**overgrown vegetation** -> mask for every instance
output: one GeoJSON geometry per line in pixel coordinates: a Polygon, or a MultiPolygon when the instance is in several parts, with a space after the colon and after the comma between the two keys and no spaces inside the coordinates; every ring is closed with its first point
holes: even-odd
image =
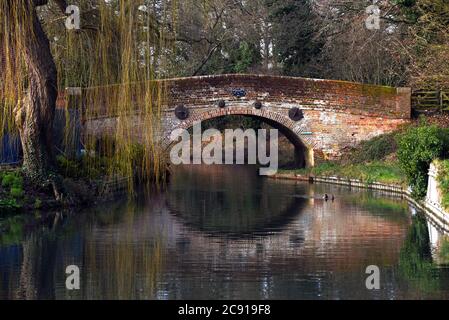
{"type": "Polygon", "coordinates": [[[15,171],[11,171],[9,172],[0,172],[0,179],[1,183],[0,192],[0,217],[4,213],[15,213],[19,211],[22,207],[21,201],[24,196],[23,177],[19,172],[15,171]]]}
{"type": "Polygon", "coordinates": [[[298,174],[318,176],[335,176],[343,178],[359,179],[360,180],[367,183],[378,182],[390,184],[404,184],[406,178],[396,162],[391,162],[375,161],[370,163],[350,164],[346,164],[338,162],[324,162],[313,168],[307,169],[290,170],[280,171],[283,172],[293,172],[298,174]]]}
{"type": "Polygon", "coordinates": [[[431,162],[437,159],[443,159],[447,156],[449,149],[449,130],[432,125],[430,126],[425,123],[422,123],[417,126],[411,126],[404,131],[398,138],[398,150],[397,154],[400,165],[406,176],[408,184],[412,187],[412,193],[415,198],[422,199],[426,194],[428,182],[428,173],[431,162]]]}
{"type": "Polygon", "coordinates": [[[381,135],[370,140],[364,141],[347,156],[348,160],[345,162],[352,163],[364,163],[374,161],[382,161],[386,159],[397,151],[397,144],[396,140],[398,135],[402,131],[397,131],[387,134],[381,135]]]}

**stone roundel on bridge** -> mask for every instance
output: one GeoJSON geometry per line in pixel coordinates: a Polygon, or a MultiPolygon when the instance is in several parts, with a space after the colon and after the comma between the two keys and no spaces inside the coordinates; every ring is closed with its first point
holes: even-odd
{"type": "Polygon", "coordinates": [[[180,105],[176,107],[175,112],[176,117],[180,120],[186,120],[189,116],[189,111],[184,105],[180,105]]]}
{"type": "Polygon", "coordinates": [[[300,121],[300,120],[304,119],[304,115],[303,111],[296,107],[289,109],[289,115],[290,119],[296,122],[300,121]]]}

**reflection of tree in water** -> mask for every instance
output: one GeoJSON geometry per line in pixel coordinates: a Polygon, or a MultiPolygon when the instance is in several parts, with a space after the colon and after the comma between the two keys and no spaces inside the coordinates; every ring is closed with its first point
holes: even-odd
{"type": "Polygon", "coordinates": [[[18,216],[9,218],[3,221],[1,226],[7,231],[1,234],[0,239],[0,257],[4,262],[18,265],[18,268],[7,268],[2,270],[1,278],[4,285],[8,287],[8,299],[35,299],[44,296],[50,299],[54,298],[54,267],[56,263],[57,255],[57,231],[61,220],[62,214],[58,212],[43,216],[39,220],[32,216],[18,216]]]}
{"type": "Polygon", "coordinates": [[[418,215],[413,217],[413,223],[407,236],[405,244],[400,253],[400,259],[399,266],[401,274],[409,283],[420,288],[421,290],[429,292],[438,290],[437,270],[434,266],[432,259],[428,226],[425,217],[418,215]]]}
{"type": "Polygon", "coordinates": [[[25,299],[38,299],[42,297],[49,299],[55,299],[55,274],[57,271],[57,240],[53,237],[47,237],[34,233],[26,237],[22,244],[22,259],[21,266],[19,270],[19,274],[11,274],[11,279],[18,279],[18,286],[15,293],[15,297],[10,298],[25,299]]]}
{"type": "MultiPolygon", "coordinates": [[[[138,215],[143,209],[132,201],[125,207],[119,209],[123,227],[117,228],[113,237],[107,236],[98,241],[94,233],[87,233],[84,248],[85,269],[88,270],[86,284],[90,288],[83,298],[92,299],[152,299],[156,298],[157,287],[156,285],[163,267],[163,250],[164,246],[162,234],[152,241],[140,240],[136,242],[135,234],[138,215]]],[[[149,225],[140,225],[139,234],[151,233],[149,225]]]]}
{"type": "MultiPolygon", "coordinates": [[[[14,299],[101,299],[152,299],[156,297],[158,280],[163,267],[163,257],[164,243],[162,235],[153,237],[150,241],[138,241],[134,238],[137,221],[137,214],[142,212],[140,205],[134,202],[126,204],[113,205],[94,210],[73,219],[66,216],[65,220],[60,216],[28,234],[22,236],[19,242],[10,243],[8,247],[0,247],[1,259],[16,264],[21,267],[1,269],[2,289],[9,295],[1,298],[14,299]],[[65,268],[73,264],[81,268],[81,291],[68,292],[65,288],[65,268]],[[105,234],[105,226],[117,226],[117,235],[105,234]]],[[[140,232],[145,234],[151,226],[142,224],[140,232]]]]}
{"type": "Polygon", "coordinates": [[[345,196],[345,200],[356,206],[366,210],[372,215],[381,217],[390,221],[396,221],[402,223],[404,223],[409,220],[409,204],[405,201],[400,201],[396,198],[387,198],[388,194],[385,194],[372,190],[360,192],[351,191],[353,192],[345,196]]]}

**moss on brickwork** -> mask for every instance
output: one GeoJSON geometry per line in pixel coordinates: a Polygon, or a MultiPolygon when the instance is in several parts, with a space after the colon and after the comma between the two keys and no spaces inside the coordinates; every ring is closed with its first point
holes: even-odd
{"type": "Polygon", "coordinates": [[[363,94],[371,97],[378,98],[384,98],[385,96],[389,97],[397,95],[397,89],[393,87],[383,86],[375,86],[371,85],[361,84],[361,90],[363,94]]]}

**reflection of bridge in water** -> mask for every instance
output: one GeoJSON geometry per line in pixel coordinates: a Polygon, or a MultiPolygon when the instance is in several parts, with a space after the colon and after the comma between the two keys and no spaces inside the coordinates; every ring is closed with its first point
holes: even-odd
{"type": "Polygon", "coordinates": [[[275,192],[267,192],[265,184],[260,184],[261,180],[247,178],[255,173],[243,167],[234,167],[234,173],[247,185],[239,185],[247,191],[242,194],[242,189],[229,189],[229,181],[236,178],[233,176],[219,176],[223,169],[219,167],[200,167],[193,168],[195,175],[190,175],[189,171],[177,170],[177,176],[171,184],[166,203],[167,208],[183,225],[187,226],[193,230],[197,230],[206,236],[241,239],[265,236],[271,233],[280,231],[298,216],[307,203],[306,199],[282,196],[284,201],[278,199],[279,194],[275,192]],[[183,187],[185,179],[189,180],[190,188],[183,187]],[[209,181],[210,173],[213,178],[209,181]],[[250,183],[255,181],[259,183],[250,183]]]}
{"type": "MultiPolygon", "coordinates": [[[[135,236],[161,231],[157,228],[151,231],[152,226],[163,226],[164,243],[167,249],[174,252],[166,257],[182,255],[188,257],[188,261],[201,260],[208,255],[223,259],[256,262],[259,267],[267,267],[288,260],[292,270],[300,265],[302,269],[313,270],[318,266],[350,271],[365,267],[364,262],[379,259],[396,263],[408,223],[407,215],[391,218],[378,216],[355,202],[342,201],[328,202],[317,198],[326,191],[321,186],[295,185],[289,182],[262,180],[256,179],[260,188],[249,185],[243,171],[237,173],[241,176],[242,189],[235,190],[235,197],[223,196],[226,190],[214,189],[207,177],[214,180],[214,186],[220,185],[220,180],[234,179],[225,174],[221,176],[210,172],[211,168],[203,169],[195,168],[194,175],[187,170],[184,174],[188,175],[191,190],[177,188],[178,181],[173,181],[170,191],[157,204],[160,215],[147,215],[140,217],[149,221],[139,221],[135,236]],[[234,213],[235,208],[245,208],[244,200],[253,199],[252,206],[247,204],[247,214],[258,213],[249,217],[242,212],[234,213]],[[290,190],[292,194],[307,194],[308,199],[285,196],[290,190]],[[368,249],[358,245],[360,241],[373,244],[368,249]],[[253,189],[254,193],[242,195],[240,191],[253,189]],[[223,207],[223,203],[228,203],[234,200],[234,206],[223,207]],[[397,248],[392,251],[383,251],[382,248],[397,248]],[[285,195],[277,199],[281,190],[285,195]],[[360,210],[361,214],[353,215],[360,210]]],[[[176,177],[181,185],[185,178],[182,173],[177,173],[176,177]]],[[[175,265],[180,262],[172,261],[168,265],[175,265]]],[[[340,196],[338,188],[334,190],[340,196]]]]}

